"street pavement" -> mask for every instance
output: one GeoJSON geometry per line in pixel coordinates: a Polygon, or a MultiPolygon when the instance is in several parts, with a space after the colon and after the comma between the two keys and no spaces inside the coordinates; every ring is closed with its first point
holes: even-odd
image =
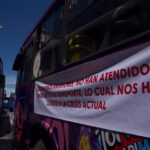
{"type": "Polygon", "coordinates": [[[12,112],[9,112],[8,109],[4,109],[2,115],[0,117],[0,150],[15,150],[13,149],[12,134],[11,130],[12,128],[12,112]]]}

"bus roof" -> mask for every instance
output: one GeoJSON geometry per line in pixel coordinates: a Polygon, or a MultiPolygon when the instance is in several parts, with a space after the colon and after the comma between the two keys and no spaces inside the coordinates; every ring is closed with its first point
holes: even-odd
{"type": "Polygon", "coordinates": [[[44,14],[40,19],[39,22],[38,22],[30,33],[25,40],[20,50],[22,53],[28,45],[32,42],[35,37],[35,34],[38,28],[41,24],[42,22],[46,17],[48,13],[52,8],[56,2],[56,1],[60,1],[58,0],[53,0],[52,2],[44,14]]]}

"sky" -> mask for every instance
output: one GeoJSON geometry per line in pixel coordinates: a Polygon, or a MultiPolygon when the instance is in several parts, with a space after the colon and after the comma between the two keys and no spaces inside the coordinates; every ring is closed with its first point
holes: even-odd
{"type": "Polygon", "coordinates": [[[2,58],[4,70],[4,74],[6,78],[6,83],[5,87],[7,95],[9,97],[10,93],[15,91],[16,77],[17,73],[16,72],[12,70],[13,63],[17,54],[19,51],[24,41],[29,34],[35,26],[41,17],[47,9],[51,3],[53,1],[51,0],[0,0],[0,26],[3,26],[3,28],[0,32],[0,57],[2,58]]]}

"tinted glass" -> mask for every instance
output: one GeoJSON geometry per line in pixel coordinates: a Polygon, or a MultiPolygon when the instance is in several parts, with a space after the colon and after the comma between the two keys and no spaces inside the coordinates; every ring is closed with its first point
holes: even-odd
{"type": "Polygon", "coordinates": [[[45,20],[41,28],[40,39],[39,48],[40,48],[46,45],[49,40],[53,38],[54,34],[54,26],[55,12],[52,12],[49,17],[45,20]]]}
{"type": "Polygon", "coordinates": [[[54,13],[53,11],[51,15],[50,13],[50,15],[43,24],[42,27],[43,30],[46,30],[50,35],[50,33],[53,34],[54,26],[54,18],[55,20],[54,16],[55,18],[54,13]]]}
{"type": "MultiPolygon", "coordinates": [[[[150,28],[150,9],[148,8],[141,8],[144,4],[140,4],[132,1],[128,1],[120,6],[115,8],[114,10],[109,11],[109,10],[115,6],[120,3],[115,3],[115,1],[111,1],[106,7],[106,2],[98,0],[94,2],[98,5],[92,5],[88,7],[87,12],[86,14],[84,10],[79,17],[83,16],[85,17],[79,24],[80,19],[77,17],[74,22],[74,20],[72,21],[68,27],[67,28],[69,32],[72,30],[72,34],[71,34],[67,32],[66,35],[66,52],[65,63],[72,63],[82,59],[95,53],[96,52],[100,52],[104,51],[113,46],[117,46],[117,45],[129,40],[133,37],[149,30],[150,28]],[[103,9],[108,11],[93,22],[88,26],[81,28],[81,22],[85,23],[85,25],[87,20],[90,24],[89,18],[92,17],[95,18],[96,11],[99,15],[103,13],[104,13],[103,9]],[[99,6],[98,4],[102,4],[103,2],[103,8],[98,10],[94,9],[99,6]],[[75,38],[76,36],[81,37],[83,38],[75,38]],[[74,30],[74,29],[77,28],[81,30],[74,30]],[[71,29],[70,31],[69,31],[69,27],[70,25],[71,29]],[[88,14],[88,11],[92,13],[88,14]],[[71,44],[70,43],[69,45],[70,41],[72,41],[71,44]],[[72,29],[73,25],[75,28],[73,28],[72,29]],[[69,36],[69,40],[67,39],[69,36]],[[87,19],[85,18],[88,17],[88,19],[87,19]],[[73,36],[71,35],[74,34],[73,36]]],[[[144,1],[140,2],[144,3],[144,1]]]]}
{"type": "Polygon", "coordinates": [[[64,5],[61,5],[57,10],[56,8],[55,17],[55,23],[54,27],[55,31],[54,29],[54,34],[58,34],[61,30],[62,25],[63,21],[63,15],[64,9],[64,5]]]}
{"type": "Polygon", "coordinates": [[[35,57],[34,63],[33,66],[33,74],[34,78],[37,78],[45,75],[50,73],[54,71],[56,67],[56,57],[55,50],[51,49],[47,49],[49,50],[43,51],[38,52],[36,56],[35,57]]]}
{"type": "Polygon", "coordinates": [[[109,11],[115,8],[124,2],[124,0],[91,0],[73,0],[71,4],[70,5],[70,12],[71,20],[68,24],[67,28],[67,32],[69,33],[82,26],[99,17],[109,11]]]}

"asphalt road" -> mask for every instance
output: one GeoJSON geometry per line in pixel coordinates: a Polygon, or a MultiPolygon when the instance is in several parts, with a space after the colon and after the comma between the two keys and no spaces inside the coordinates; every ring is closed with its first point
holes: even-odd
{"type": "Polygon", "coordinates": [[[11,128],[12,124],[12,113],[11,113],[6,109],[5,109],[0,117],[0,150],[15,150],[13,149],[12,136],[11,128]]]}

